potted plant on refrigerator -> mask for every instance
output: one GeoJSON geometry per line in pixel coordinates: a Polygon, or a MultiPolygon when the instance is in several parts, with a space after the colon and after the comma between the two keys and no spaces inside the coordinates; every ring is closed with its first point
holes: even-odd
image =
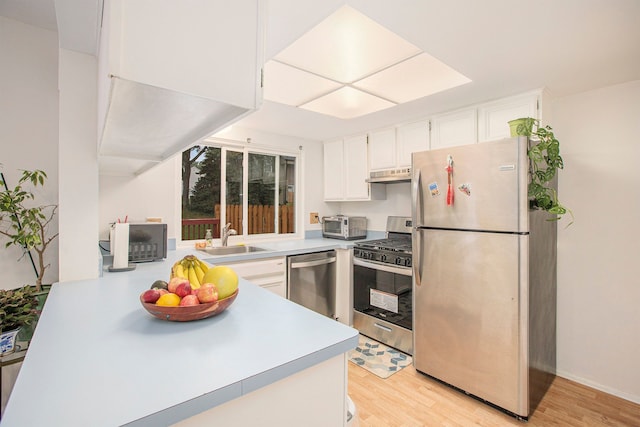
{"type": "Polygon", "coordinates": [[[530,169],[530,181],[528,187],[529,205],[530,209],[537,209],[546,211],[553,216],[552,220],[558,220],[568,212],[573,220],[573,213],[559,201],[556,189],[550,184],[555,177],[559,169],[563,169],[564,165],[560,152],[560,144],[550,126],[540,126],[539,120],[528,117],[510,121],[511,136],[527,136],[530,140],[528,154],[530,169]]]}
{"type": "MultiPolygon", "coordinates": [[[[47,296],[50,285],[43,285],[43,279],[46,271],[50,264],[45,262],[45,252],[59,234],[50,231],[50,225],[57,212],[57,204],[47,204],[39,205],[35,202],[36,196],[33,191],[37,186],[43,186],[47,178],[46,172],[39,170],[23,170],[22,175],[17,184],[12,190],[8,187],[4,175],[0,173],[0,235],[8,239],[4,247],[17,246],[22,250],[23,254],[18,261],[28,256],[33,267],[36,278],[33,288],[41,309],[47,296]],[[32,251],[36,252],[36,261],[34,262],[32,251]]],[[[24,328],[25,334],[24,339],[29,340],[33,328],[24,328]]],[[[35,322],[25,324],[33,326],[35,322]]]]}
{"type": "Polygon", "coordinates": [[[15,348],[16,337],[23,327],[30,326],[36,322],[39,313],[35,287],[28,285],[18,289],[8,290],[4,289],[0,290],[0,354],[4,355],[13,352],[15,348]]]}

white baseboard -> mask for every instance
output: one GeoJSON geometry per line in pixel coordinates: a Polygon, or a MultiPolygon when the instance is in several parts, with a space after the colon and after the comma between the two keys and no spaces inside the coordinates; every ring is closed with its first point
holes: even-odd
{"type": "Polygon", "coordinates": [[[557,370],[557,376],[559,376],[584,385],[592,388],[637,404],[640,404],[640,396],[627,393],[623,392],[601,384],[589,380],[584,378],[579,377],[565,371],[557,370]]]}

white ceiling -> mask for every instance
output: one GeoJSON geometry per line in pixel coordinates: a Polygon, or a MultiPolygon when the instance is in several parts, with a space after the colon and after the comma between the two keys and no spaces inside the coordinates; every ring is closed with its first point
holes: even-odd
{"type": "MultiPolygon", "coordinates": [[[[472,83],[361,117],[347,120],[339,119],[265,100],[261,109],[240,122],[240,126],[276,133],[318,140],[356,133],[424,117],[428,115],[544,87],[554,98],[640,78],[640,1],[635,0],[379,0],[267,0],[267,25],[265,59],[271,59],[307,31],[346,3],[471,79],[472,83]]],[[[57,22],[60,44],[68,49],[95,54],[99,18],[103,0],[0,0],[0,15],[49,29],[57,22]]]]}

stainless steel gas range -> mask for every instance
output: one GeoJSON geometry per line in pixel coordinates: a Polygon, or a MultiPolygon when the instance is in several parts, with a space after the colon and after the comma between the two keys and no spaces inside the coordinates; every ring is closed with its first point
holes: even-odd
{"type": "Polygon", "coordinates": [[[354,327],[363,334],[392,347],[409,354],[413,353],[412,332],[412,246],[411,237],[412,225],[410,217],[390,216],[387,220],[387,238],[357,242],[354,248],[353,271],[354,301],[354,327]]]}

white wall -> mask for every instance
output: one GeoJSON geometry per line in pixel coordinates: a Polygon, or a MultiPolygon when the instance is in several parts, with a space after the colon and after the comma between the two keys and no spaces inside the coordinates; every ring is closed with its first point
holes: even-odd
{"type": "Polygon", "coordinates": [[[346,215],[363,216],[367,217],[367,229],[382,232],[386,230],[386,221],[388,216],[411,216],[411,184],[407,182],[386,184],[386,199],[382,200],[362,202],[344,202],[340,203],[339,212],[346,215]]]}
{"type": "Polygon", "coordinates": [[[63,49],[59,50],[59,86],[60,90],[59,119],[59,197],[60,204],[59,219],[59,256],[59,281],[65,281],[95,278],[102,274],[99,269],[101,255],[97,245],[98,237],[98,183],[97,140],[97,58],[93,56],[63,49]]]}
{"type": "Polygon", "coordinates": [[[552,126],[560,142],[565,166],[559,177],[559,199],[574,211],[575,223],[568,228],[558,227],[558,370],[560,375],[628,399],[640,403],[640,281],[636,268],[640,251],[640,166],[640,80],[558,99],[553,104],[552,126]]]}
{"type": "MultiPolygon", "coordinates": [[[[49,178],[42,190],[35,191],[38,204],[58,204],[58,42],[57,33],[24,24],[0,16],[0,103],[0,169],[4,174],[10,188],[15,186],[20,176],[20,169],[43,169],[49,178]]],[[[0,287],[6,289],[35,283],[35,275],[27,256],[17,262],[23,252],[16,247],[5,248],[5,238],[0,238],[0,270],[4,274],[0,287]]],[[[45,261],[51,264],[44,278],[44,283],[54,283],[58,277],[58,241],[56,238],[45,255],[45,261]]],[[[54,234],[58,228],[57,215],[50,227],[54,234]]]]}
{"type": "Polygon", "coordinates": [[[179,189],[179,181],[178,166],[174,157],[138,176],[119,176],[99,175],[99,238],[106,241],[109,237],[109,224],[114,223],[119,219],[123,220],[128,216],[128,222],[145,222],[147,217],[160,217],[168,226],[168,238],[174,238],[176,234],[176,225],[179,220],[176,216],[181,211],[175,207],[180,202],[179,189]]]}

